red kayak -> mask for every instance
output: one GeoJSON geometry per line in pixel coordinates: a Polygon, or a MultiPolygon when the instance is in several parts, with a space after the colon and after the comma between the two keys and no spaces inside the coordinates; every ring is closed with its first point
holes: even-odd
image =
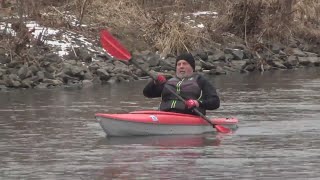
{"type": "MultiPolygon", "coordinates": [[[[149,111],[134,111],[129,113],[121,114],[109,114],[99,113],[95,114],[95,118],[96,118],[107,135],[108,136],[120,136],[151,135],[171,135],[192,134],[196,134],[211,133],[217,131],[211,125],[199,116],[170,112],[147,110],[149,111]]],[[[210,120],[213,124],[222,125],[231,129],[237,129],[238,119],[236,118],[214,118],[210,120]]]]}

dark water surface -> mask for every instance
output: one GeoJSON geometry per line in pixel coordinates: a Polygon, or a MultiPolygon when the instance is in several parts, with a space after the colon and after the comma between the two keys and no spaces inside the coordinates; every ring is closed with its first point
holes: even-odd
{"type": "Polygon", "coordinates": [[[0,179],[152,179],[320,179],[320,68],[294,71],[286,71],[268,72],[261,74],[219,76],[212,79],[217,86],[222,99],[221,108],[213,112],[208,112],[209,116],[226,117],[235,116],[240,119],[239,129],[232,135],[216,135],[141,137],[106,138],[104,132],[94,118],[94,114],[98,112],[105,112],[114,113],[145,109],[155,109],[160,99],[147,99],[142,96],[142,89],[146,81],[135,82],[81,89],[74,88],[41,90],[19,90],[0,93],[0,179]]]}

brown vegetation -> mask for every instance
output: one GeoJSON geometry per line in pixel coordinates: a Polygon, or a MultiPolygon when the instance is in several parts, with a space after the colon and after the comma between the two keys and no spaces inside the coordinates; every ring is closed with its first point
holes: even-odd
{"type": "Polygon", "coordinates": [[[150,49],[161,52],[164,55],[172,53],[175,54],[182,51],[191,51],[216,46],[216,43],[223,44],[238,41],[245,44],[250,49],[254,48],[257,44],[262,44],[268,42],[280,42],[284,44],[290,44],[291,40],[299,39],[314,44],[319,44],[320,35],[319,26],[320,2],[316,0],[240,0],[236,1],[222,0],[211,1],[207,0],[165,0],[161,1],[141,0],[65,0],[67,1],[58,0],[54,1],[44,0],[1,0],[1,9],[9,9],[20,16],[20,23],[25,22],[26,18],[34,19],[44,25],[59,28],[66,28],[81,32],[92,38],[96,39],[100,29],[107,28],[116,36],[124,42],[130,50],[139,50],[150,49]],[[217,11],[219,18],[205,17],[190,17],[197,23],[204,23],[204,28],[194,28],[185,17],[188,13],[198,11],[217,11]],[[77,26],[72,25],[73,19],[77,20],[77,26]],[[88,25],[85,28],[82,24],[88,25]],[[74,18],[70,15],[76,15],[74,18]]]}

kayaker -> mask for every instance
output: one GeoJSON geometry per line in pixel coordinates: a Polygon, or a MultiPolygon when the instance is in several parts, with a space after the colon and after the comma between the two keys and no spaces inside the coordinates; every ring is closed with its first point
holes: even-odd
{"type": "Polygon", "coordinates": [[[167,81],[165,76],[161,74],[157,75],[156,81],[152,80],[147,84],[143,90],[144,96],[150,98],[163,97],[160,105],[160,111],[166,111],[182,113],[191,114],[197,114],[192,111],[193,108],[196,108],[205,115],[207,110],[213,110],[219,108],[220,104],[220,100],[215,88],[204,76],[195,72],[195,61],[193,55],[189,53],[184,53],[177,56],[175,65],[176,69],[176,76],[168,80],[167,81]],[[181,100],[180,100],[172,93],[168,90],[169,88],[186,100],[184,104],[181,100]]]}

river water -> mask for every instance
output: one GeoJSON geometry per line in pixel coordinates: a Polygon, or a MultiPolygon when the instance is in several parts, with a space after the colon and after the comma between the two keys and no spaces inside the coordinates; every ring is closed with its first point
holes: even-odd
{"type": "Polygon", "coordinates": [[[86,88],[73,88],[37,90],[17,90],[0,93],[0,179],[102,179],[283,179],[320,179],[320,173],[320,68],[311,68],[292,71],[280,71],[251,74],[237,74],[210,78],[218,88],[222,100],[220,109],[208,112],[208,116],[223,117],[235,116],[240,120],[239,129],[232,135],[211,134],[192,136],[166,136],[107,138],[99,125],[94,118],[94,114],[98,112],[118,113],[144,109],[155,109],[160,99],[147,99],[142,96],[142,89],[147,81],[142,81],[86,88]]]}

